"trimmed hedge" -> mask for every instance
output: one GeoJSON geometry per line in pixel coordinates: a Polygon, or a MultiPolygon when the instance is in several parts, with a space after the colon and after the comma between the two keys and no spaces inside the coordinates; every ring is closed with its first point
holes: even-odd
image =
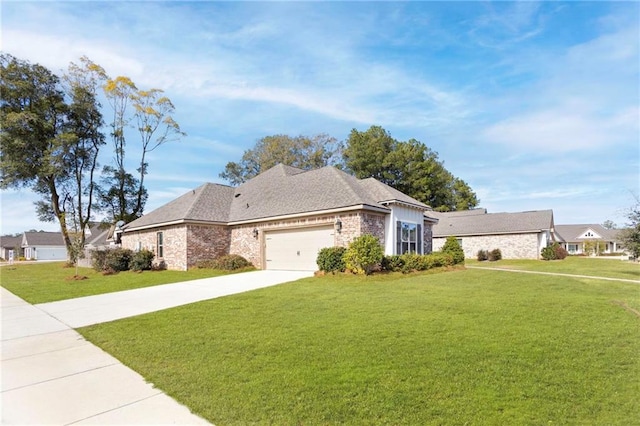
{"type": "Polygon", "coordinates": [[[413,253],[409,253],[402,255],[384,256],[382,263],[382,269],[391,272],[397,272],[408,273],[427,270],[440,267],[452,266],[455,264],[453,256],[448,253],[438,252],[434,252],[426,255],[420,255],[413,253]]]}
{"type": "Polygon", "coordinates": [[[338,272],[345,272],[346,266],[344,259],[344,255],[346,252],[346,247],[327,247],[321,249],[318,254],[317,260],[316,262],[320,271],[333,273],[338,272]]]}
{"type": "Polygon", "coordinates": [[[441,250],[443,253],[447,253],[453,256],[454,264],[464,263],[465,258],[463,249],[462,249],[455,236],[448,236],[441,250]]]}
{"type": "Polygon", "coordinates": [[[231,255],[226,255],[213,259],[201,260],[196,263],[196,268],[209,269],[216,269],[220,270],[233,271],[241,269],[253,267],[254,266],[250,262],[240,255],[233,254],[231,255]]]}

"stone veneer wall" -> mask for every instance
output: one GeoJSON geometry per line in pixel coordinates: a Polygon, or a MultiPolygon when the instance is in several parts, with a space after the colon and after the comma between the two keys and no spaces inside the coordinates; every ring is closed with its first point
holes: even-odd
{"type": "MultiPolygon", "coordinates": [[[[476,259],[479,250],[487,250],[500,249],[504,259],[538,259],[540,255],[538,251],[538,238],[537,234],[531,233],[526,234],[490,235],[482,236],[471,236],[459,237],[462,241],[462,247],[465,254],[465,258],[472,259],[476,259]]],[[[440,250],[446,241],[445,237],[438,237],[433,239],[434,250],[440,250]]]]}
{"type": "Polygon", "coordinates": [[[150,250],[157,254],[157,232],[163,232],[163,258],[154,258],[154,263],[158,263],[164,261],[168,269],[179,270],[187,270],[187,225],[176,225],[146,230],[126,232],[122,235],[122,247],[130,249],[135,251],[139,248],[150,250]]]}
{"type": "Polygon", "coordinates": [[[187,268],[193,267],[200,260],[205,260],[214,259],[229,254],[229,250],[231,237],[231,231],[227,225],[188,225],[186,238],[187,242],[186,249],[187,268]]]}

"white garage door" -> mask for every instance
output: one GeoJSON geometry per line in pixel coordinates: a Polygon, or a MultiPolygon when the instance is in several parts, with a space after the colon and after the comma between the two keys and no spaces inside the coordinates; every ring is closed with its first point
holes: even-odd
{"type": "Polygon", "coordinates": [[[334,246],[334,231],[333,227],[324,227],[282,231],[273,231],[265,233],[266,245],[266,269],[295,270],[312,270],[314,271],[318,269],[316,261],[318,253],[321,248],[334,246]]]}

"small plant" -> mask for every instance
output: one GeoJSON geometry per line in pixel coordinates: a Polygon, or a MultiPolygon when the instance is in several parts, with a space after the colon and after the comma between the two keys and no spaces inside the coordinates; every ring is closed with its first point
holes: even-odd
{"type": "Polygon", "coordinates": [[[488,260],[489,256],[489,252],[486,250],[482,250],[482,249],[478,251],[477,256],[477,260],[480,261],[484,261],[488,260]]]}
{"type": "Polygon", "coordinates": [[[245,268],[254,266],[247,260],[243,257],[234,253],[229,255],[222,256],[214,260],[214,269],[232,271],[245,268]]]}
{"type": "Polygon", "coordinates": [[[383,270],[391,272],[396,272],[401,270],[404,265],[404,257],[401,255],[391,255],[389,256],[385,255],[381,262],[381,266],[383,270]]]}
{"type": "Polygon", "coordinates": [[[129,263],[129,269],[136,271],[143,271],[152,269],[152,263],[155,255],[151,250],[143,249],[133,254],[129,263]]]}
{"type": "Polygon", "coordinates": [[[488,260],[491,261],[498,261],[502,259],[502,254],[500,249],[498,248],[491,250],[488,254],[488,260]]]}
{"type": "Polygon", "coordinates": [[[556,241],[553,244],[544,248],[541,253],[542,260],[561,260],[567,257],[568,253],[565,249],[560,246],[556,241]]]}
{"type": "Polygon", "coordinates": [[[374,268],[380,264],[384,256],[383,250],[377,238],[372,235],[366,234],[354,239],[350,244],[344,255],[345,267],[355,273],[368,275],[372,272],[374,268]]]}
{"type": "Polygon", "coordinates": [[[441,250],[444,253],[448,253],[452,255],[454,260],[454,264],[464,263],[465,258],[463,249],[458,242],[455,236],[448,236],[441,250]]]}
{"type": "Polygon", "coordinates": [[[422,271],[427,269],[427,265],[424,260],[424,256],[418,254],[412,253],[407,253],[407,254],[402,255],[404,265],[400,269],[402,273],[408,273],[418,271],[422,271]]]}
{"type": "Polygon", "coordinates": [[[107,250],[105,261],[105,268],[111,269],[117,272],[129,270],[129,266],[131,259],[133,255],[133,251],[129,249],[119,248],[107,250]]]}
{"type": "Polygon", "coordinates": [[[316,262],[320,271],[327,272],[345,272],[346,266],[343,258],[347,248],[341,247],[328,247],[320,250],[316,262]]]}

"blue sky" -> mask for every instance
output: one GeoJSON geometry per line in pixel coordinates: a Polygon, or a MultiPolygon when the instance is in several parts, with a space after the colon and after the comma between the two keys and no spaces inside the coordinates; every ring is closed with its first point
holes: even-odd
{"type": "MultiPolygon", "coordinates": [[[[640,155],[640,2],[108,2],[2,2],[2,51],[60,72],[84,54],[105,68],[111,76],[127,75],[141,88],[161,88],[176,106],[176,118],[188,137],[152,152],[148,177],[148,212],[204,182],[223,182],[218,176],[228,161],[236,161],[262,137],[274,134],[311,135],[325,133],[344,141],[352,129],[364,130],[378,124],[400,140],[417,139],[435,150],[451,172],[465,180],[480,197],[480,206],[494,212],[553,209],[556,224],[625,222],[624,212],[639,191],[640,155]]],[[[58,225],[38,222],[32,204],[36,197],[26,189],[2,191],[2,234],[32,229],[56,230],[58,225]]],[[[137,157],[134,135],[129,140],[130,160],[137,157]]],[[[106,146],[102,163],[110,161],[112,148],[106,146]]]]}

